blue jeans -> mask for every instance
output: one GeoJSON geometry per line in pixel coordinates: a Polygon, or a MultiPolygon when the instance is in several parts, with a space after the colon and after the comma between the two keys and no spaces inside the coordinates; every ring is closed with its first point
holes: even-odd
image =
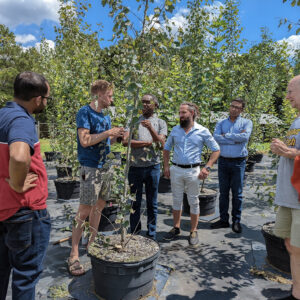
{"type": "Polygon", "coordinates": [[[232,196],[232,223],[240,222],[241,218],[243,197],[242,195],[244,175],[246,163],[246,159],[240,160],[227,160],[220,157],[218,161],[218,170],[219,186],[220,196],[219,201],[220,219],[225,222],[229,222],[229,216],[228,212],[229,206],[229,193],[231,188],[232,196]]]}
{"type": "Polygon", "coordinates": [[[147,209],[147,221],[148,235],[156,239],[157,208],[157,201],[158,187],[160,176],[160,166],[158,163],[157,165],[146,167],[130,167],[128,177],[129,183],[131,186],[131,193],[136,193],[136,201],[133,200],[132,207],[135,212],[132,214],[130,214],[130,224],[131,232],[135,232],[137,233],[141,230],[140,213],[141,204],[142,198],[143,185],[145,182],[145,186],[147,209]]]}
{"type": "Polygon", "coordinates": [[[51,227],[49,214],[46,209],[34,211],[28,208],[22,208],[7,220],[0,222],[0,300],[5,300],[8,286],[10,273],[12,268],[12,300],[30,300],[35,299],[35,288],[42,270],[42,263],[45,255],[49,240],[51,227]]]}

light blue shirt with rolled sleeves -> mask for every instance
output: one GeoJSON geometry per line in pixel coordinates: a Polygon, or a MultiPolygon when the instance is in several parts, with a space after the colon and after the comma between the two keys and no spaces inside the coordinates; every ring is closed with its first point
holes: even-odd
{"type": "Polygon", "coordinates": [[[219,121],[216,125],[215,131],[213,136],[220,146],[220,155],[223,157],[233,158],[244,157],[248,156],[247,146],[252,130],[253,126],[252,121],[248,119],[242,118],[240,115],[233,123],[229,118],[219,121]]]}
{"type": "Polygon", "coordinates": [[[172,158],[173,163],[185,165],[200,163],[201,161],[201,154],[204,143],[211,151],[217,151],[220,149],[217,143],[208,129],[199,124],[194,121],[194,125],[188,133],[185,133],[184,129],[179,125],[175,126],[172,130],[165,144],[164,149],[170,152],[174,146],[173,160],[172,158]]]}

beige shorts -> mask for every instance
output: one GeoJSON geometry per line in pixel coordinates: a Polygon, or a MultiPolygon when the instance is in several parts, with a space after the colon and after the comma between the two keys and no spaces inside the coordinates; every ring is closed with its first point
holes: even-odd
{"type": "Polygon", "coordinates": [[[278,213],[277,211],[276,221],[274,229],[274,234],[279,237],[284,239],[286,238],[290,238],[290,243],[292,246],[299,247],[300,249],[300,209],[296,209],[279,206],[278,213]]]}
{"type": "Polygon", "coordinates": [[[95,205],[99,198],[105,201],[109,201],[110,197],[111,183],[110,185],[112,173],[110,169],[101,169],[93,168],[85,166],[81,166],[80,173],[80,204],[89,205],[95,205]]]}

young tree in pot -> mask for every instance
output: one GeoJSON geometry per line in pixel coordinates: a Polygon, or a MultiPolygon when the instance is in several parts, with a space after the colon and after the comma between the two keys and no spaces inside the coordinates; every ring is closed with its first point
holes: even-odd
{"type": "Polygon", "coordinates": [[[126,235],[126,228],[129,224],[127,215],[131,208],[131,200],[128,191],[128,174],[131,149],[130,145],[134,126],[138,119],[138,104],[144,78],[150,71],[146,62],[150,61],[154,65],[161,54],[167,54],[166,42],[170,43],[166,34],[155,29],[153,21],[158,22],[159,18],[174,9],[175,0],[164,1],[164,6],[155,8],[153,15],[149,17],[149,4],[154,1],[147,0],[141,1],[144,9],[141,30],[134,30],[137,34],[134,39],[128,35],[128,30],[133,27],[128,17],[129,10],[121,0],[113,1],[102,0],[102,4],[111,6],[111,16],[115,16],[114,32],[116,38],[122,38],[121,44],[125,47],[121,57],[126,71],[123,82],[127,91],[125,95],[133,101],[127,105],[127,115],[129,115],[129,135],[124,172],[121,167],[115,168],[115,175],[113,180],[114,192],[120,207],[117,221],[120,225],[120,235],[114,235],[106,238],[100,243],[94,242],[89,248],[96,291],[98,295],[108,300],[113,299],[136,299],[147,294],[152,288],[156,264],[159,254],[159,245],[153,240],[137,235],[126,235]]]}

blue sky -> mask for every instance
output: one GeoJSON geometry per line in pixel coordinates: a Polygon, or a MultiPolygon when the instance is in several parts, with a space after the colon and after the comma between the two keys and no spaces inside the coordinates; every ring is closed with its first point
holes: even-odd
{"type": "MultiPolygon", "coordinates": [[[[25,47],[37,45],[43,34],[53,47],[55,38],[54,26],[58,24],[58,17],[57,12],[59,5],[57,0],[0,0],[0,22],[6,25],[15,33],[17,41],[25,47]]],[[[272,36],[275,41],[286,40],[296,47],[300,47],[300,36],[295,36],[295,30],[288,31],[287,26],[282,26],[278,29],[279,20],[285,17],[293,21],[298,21],[300,14],[300,7],[291,7],[289,3],[282,3],[282,0],[240,0],[240,18],[243,29],[242,37],[248,40],[248,46],[260,40],[260,27],[267,27],[272,36]]],[[[99,30],[97,23],[102,23],[104,29],[99,35],[105,39],[101,44],[102,47],[109,45],[108,41],[111,37],[112,33],[112,20],[108,15],[108,8],[104,9],[101,5],[101,0],[91,0],[92,4],[92,8],[88,13],[86,21],[92,25],[93,30],[99,30]]],[[[187,0],[182,0],[176,7],[172,17],[178,25],[183,24],[187,6],[187,0]]],[[[126,3],[134,13],[138,14],[137,9],[137,5],[135,0],[128,0],[126,3]]],[[[155,0],[155,6],[163,1],[161,0],[155,0]]],[[[217,1],[217,6],[221,1],[217,1]]]]}

